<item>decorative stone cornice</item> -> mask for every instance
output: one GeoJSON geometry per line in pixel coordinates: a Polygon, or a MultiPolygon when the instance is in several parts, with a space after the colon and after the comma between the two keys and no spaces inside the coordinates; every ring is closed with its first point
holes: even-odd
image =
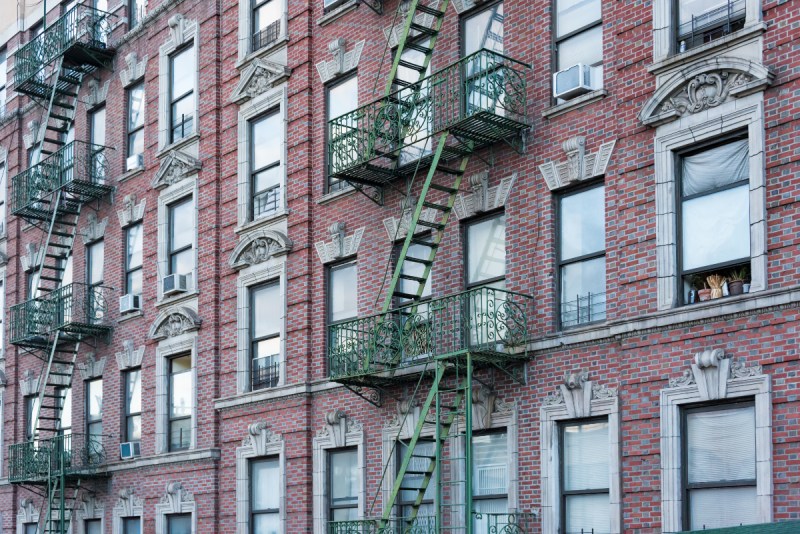
{"type": "Polygon", "coordinates": [[[682,375],[669,379],[669,388],[692,387],[697,387],[700,395],[705,400],[726,399],[728,384],[731,380],[744,379],[763,375],[761,364],[747,367],[744,358],[736,362],[726,356],[724,350],[718,348],[705,350],[695,355],[689,369],[683,371],[682,375]]]}
{"type": "Polygon", "coordinates": [[[265,422],[257,422],[248,426],[248,433],[242,443],[244,447],[251,446],[256,456],[264,456],[268,454],[268,445],[278,443],[282,440],[281,435],[273,432],[265,422]]]}
{"type": "Polygon", "coordinates": [[[17,514],[18,525],[19,524],[38,522],[39,516],[39,510],[35,508],[32,498],[26,498],[19,499],[19,508],[17,514]]]}
{"type": "Polygon", "coordinates": [[[152,182],[151,186],[155,189],[162,189],[178,182],[199,171],[201,167],[201,162],[197,158],[178,150],[172,150],[162,162],[152,182]]]}
{"type": "Polygon", "coordinates": [[[27,124],[28,132],[23,134],[23,143],[26,149],[31,149],[36,142],[39,131],[40,121],[33,119],[35,120],[30,120],[27,124]]]}
{"type": "Polygon", "coordinates": [[[482,3],[482,0],[451,0],[451,3],[456,11],[456,12],[460,14],[475,7],[481,3],[482,3]]]}
{"type": "Polygon", "coordinates": [[[582,135],[567,140],[561,145],[568,159],[562,162],[549,161],[539,166],[540,171],[548,187],[552,191],[577,182],[605,174],[615,145],[616,140],[602,144],[596,152],[586,154],[585,148],[585,139],[582,135]]]}
{"type": "Polygon", "coordinates": [[[710,58],[697,62],[690,67],[681,70],[663,83],[646,102],[639,114],[640,121],[646,125],[655,126],[679,119],[683,115],[696,113],[719,106],[730,100],[761,91],[771,84],[775,74],[762,64],[741,58],[724,56],[710,58]]]}
{"type": "Polygon", "coordinates": [[[263,229],[246,235],[240,242],[234,250],[229,258],[228,263],[231,268],[237,270],[250,266],[266,262],[272,258],[287,254],[291,249],[293,244],[291,240],[282,232],[275,230],[263,229]]]}
{"type": "Polygon", "coordinates": [[[124,57],[124,59],[126,66],[119,73],[120,79],[123,87],[127,87],[137,81],[144,77],[147,62],[149,56],[145,55],[140,61],[136,52],[131,52],[124,57]]]}
{"type": "Polygon", "coordinates": [[[346,51],[346,40],[343,38],[337,38],[330,42],[328,46],[329,51],[333,56],[333,60],[322,61],[316,64],[316,67],[322,83],[326,83],[339,75],[349,72],[357,67],[365,45],[365,40],[358,41],[350,51],[346,51]]]}
{"type": "Polygon", "coordinates": [[[504,207],[517,179],[517,172],[501,180],[497,185],[489,187],[489,174],[487,170],[471,176],[467,180],[473,191],[469,193],[458,193],[453,208],[456,217],[461,220],[471,217],[477,214],[504,207]]]}
{"type": "Polygon", "coordinates": [[[346,236],[345,222],[336,222],[331,225],[329,229],[331,238],[330,241],[320,241],[314,244],[320,260],[323,264],[357,254],[363,235],[365,231],[365,227],[359,228],[350,236],[346,236]]]}
{"type": "Polygon", "coordinates": [[[256,58],[242,73],[240,81],[231,97],[231,101],[239,103],[256,97],[279,85],[288,79],[291,73],[291,69],[278,63],[259,58],[256,58]]]}
{"type": "Polygon", "coordinates": [[[146,198],[137,204],[137,197],[133,194],[129,194],[124,197],[122,204],[123,209],[117,211],[119,221],[121,226],[124,227],[139,221],[143,220],[146,206],[146,198]]]}
{"type": "Polygon", "coordinates": [[[139,515],[143,507],[143,500],[136,495],[134,487],[128,487],[119,491],[117,502],[114,507],[115,515],[122,517],[139,515]]]}
{"type": "MultiPolygon", "coordinates": [[[[399,43],[404,27],[408,12],[408,1],[400,4],[398,16],[396,17],[396,23],[392,26],[387,27],[383,30],[390,48],[396,47],[399,43]]],[[[414,16],[414,23],[425,28],[433,28],[435,21],[433,14],[420,13],[414,16]]],[[[429,7],[433,9],[438,9],[441,2],[440,0],[433,0],[429,3],[429,7]]],[[[419,31],[411,30],[409,34],[409,38],[415,37],[419,35],[419,31]]],[[[469,2],[472,0],[465,0],[469,2]]]]}
{"type": "Polygon", "coordinates": [[[566,372],[563,381],[555,390],[544,399],[543,403],[544,407],[564,405],[570,418],[590,417],[592,413],[592,402],[616,398],[617,394],[616,388],[611,388],[594,383],[589,380],[588,372],[583,369],[571,372],[566,372]]]}
{"type": "Polygon", "coordinates": [[[43,256],[39,253],[38,246],[34,243],[27,243],[25,247],[25,253],[19,257],[22,270],[26,272],[29,272],[36,269],[41,263],[43,256]]]}
{"type": "Polygon", "coordinates": [[[80,232],[82,241],[85,245],[98,240],[103,239],[108,221],[108,218],[105,218],[100,221],[97,220],[97,216],[93,213],[90,212],[87,217],[87,224],[80,232]]]}
{"type": "Polygon", "coordinates": [[[316,433],[318,438],[328,437],[332,442],[332,447],[342,447],[346,445],[346,434],[350,433],[363,431],[363,426],[359,423],[350,419],[343,411],[337,409],[326,414],[325,421],[325,426],[316,433]]]}
{"type": "Polygon", "coordinates": [[[485,386],[481,386],[473,389],[472,402],[473,402],[472,413],[472,421],[473,429],[478,430],[483,430],[493,428],[493,420],[498,416],[509,414],[514,411],[514,403],[506,402],[498,397],[494,390],[485,386]]]}
{"type": "Polygon", "coordinates": [[[196,22],[185,18],[183,14],[177,13],[169,18],[168,21],[169,39],[174,47],[179,47],[186,43],[191,35],[196,24],[196,22]]]}
{"type": "Polygon", "coordinates": [[[39,377],[35,375],[32,370],[27,370],[23,372],[20,382],[20,390],[23,396],[31,396],[39,393],[39,377]]]}
{"type": "Polygon", "coordinates": [[[101,84],[96,78],[91,78],[87,81],[88,93],[84,100],[87,109],[90,109],[105,102],[107,97],[110,81],[108,80],[101,84]]]}
{"type": "Polygon", "coordinates": [[[190,492],[186,491],[181,482],[174,481],[167,484],[165,493],[159,502],[166,507],[169,513],[182,513],[184,504],[194,502],[194,497],[190,492]]]}
{"type": "Polygon", "coordinates": [[[102,377],[106,362],[106,358],[95,359],[94,353],[89,353],[86,358],[86,361],[82,363],[77,363],[77,367],[83,379],[84,380],[88,380],[102,377]]]}
{"type": "Polygon", "coordinates": [[[202,322],[196,311],[184,306],[176,306],[163,311],[157,316],[148,333],[148,338],[158,340],[175,337],[180,335],[198,330],[202,322]]]}
{"type": "Polygon", "coordinates": [[[115,356],[119,370],[122,370],[139,367],[141,366],[145,349],[144,345],[136,348],[132,340],[125,340],[122,344],[124,349],[120,352],[116,352],[115,356]]]}
{"type": "Polygon", "coordinates": [[[97,500],[95,496],[87,492],[82,493],[79,503],[80,505],[80,511],[84,519],[93,518],[102,518],[104,514],[104,506],[102,502],[97,500]]]}

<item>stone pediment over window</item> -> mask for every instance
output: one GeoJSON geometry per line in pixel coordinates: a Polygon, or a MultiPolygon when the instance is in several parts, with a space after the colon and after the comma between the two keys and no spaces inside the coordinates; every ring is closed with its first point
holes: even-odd
{"type": "Polygon", "coordinates": [[[568,139],[561,145],[566,155],[566,161],[549,161],[539,167],[541,173],[551,191],[584,180],[605,174],[616,141],[612,141],[602,144],[596,152],[586,153],[585,147],[586,141],[584,136],[579,136],[568,139]]]}
{"type": "Polygon", "coordinates": [[[654,126],[676,120],[685,115],[701,112],[721,105],[733,99],[764,90],[773,80],[775,74],[762,64],[735,57],[718,57],[701,61],[690,68],[680,71],[662,84],[645,104],[639,115],[641,122],[647,125],[654,126]]]}
{"type": "Polygon", "coordinates": [[[481,213],[504,207],[518,175],[515,173],[503,179],[497,184],[490,187],[488,171],[483,171],[466,179],[473,191],[469,193],[459,193],[456,198],[454,206],[454,211],[459,220],[463,220],[481,213]]]}
{"type": "Polygon", "coordinates": [[[231,97],[231,101],[238,103],[254,98],[277,86],[287,80],[291,73],[291,69],[278,63],[261,59],[255,59],[242,74],[241,79],[231,97]]]}
{"type": "Polygon", "coordinates": [[[356,68],[358,64],[365,45],[365,40],[359,41],[347,52],[347,44],[345,38],[338,38],[329,43],[328,48],[334,59],[318,62],[316,65],[322,83],[326,83],[337,76],[348,72],[356,68]]]}
{"type": "Polygon", "coordinates": [[[288,253],[292,246],[292,242],[284,233],[274,230],[261,230],[254,233],[250,234],[241,241],[234,250],[229,259],[229,266],[234,269],[240,269],[265,262],[274,257],[283,255],[288,253]]]}
{"type": "Polygon", "coordinates": [[[155,189],[162,189],[180,181],[197,172],[201,167],[201,163],[197,158],[180,151],[172,150],[162,162],[151,185],[155,189]]]}
{"type": "Polygon", "coordinates": [[[352,235],[346,237],[346,228],[344,222],[336,222],[329,228],[331,239],[328,241],[319,241],[314,244],[320,260],[323,264],[331,262],[339,259],[357,254],[361,241],[365,231],[365,227],[356,229],[352,235]]]}
{"type": "Polygon", "coordinates": [[[125,68],[121,69],[119,74],[123,87],[126,87],[143,78],[148,58],[148,54],[139,59],[136,52],[131,52],[124,57],[125,68]]]}
{"type": "Polygon", "coordinates": [[[160,313],[152,324],[148,334],[148,338],[156,340],[162,340],[198,330],[202,322],[196,311],[184,306],[180,306],[165,310],[160,313]]]}

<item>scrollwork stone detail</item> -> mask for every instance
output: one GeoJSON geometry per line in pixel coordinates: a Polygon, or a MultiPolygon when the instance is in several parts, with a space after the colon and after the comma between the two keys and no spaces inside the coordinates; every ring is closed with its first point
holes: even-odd
{"type": "Polygon", "coordinates": [[[199,329],[202,321],[195,310],[184,306],[179,306],[161,312],[151,326],[148,336],[150,339],[161,340],[174,337],[195,331],[199,329]]]}
{"type": "Polygon", "coordinates": [[[229,259],[229,266],[234,269],[241,269],[246,267],[264,263],[275,257],[282,256],[288,253],[292,246],[292,241],[282,232],[275,230],[262,230],[245,237],[237,246],[234,250],[229,259]]]}
{"type": "Polygon", "coordinates": [[[239,83],[231,96],[231,101],[241,103],[249,99],[253,99],[263,94],[287,80],[291,73],[291,69],[281,64],[263,59],[259,58],[254,60],[243,72],[239,83]]]}
{"type": "Polygon", "coordinates": [[[661,105],[660,113],[675,110],[680,115],[688,113],[696,113],[723,104],[728,100],[731,89],[744,85],[752,81],[752,77],[748,74],[739,72],[720,71],[700,74],[696,76],[682,89],[661,105]]]}

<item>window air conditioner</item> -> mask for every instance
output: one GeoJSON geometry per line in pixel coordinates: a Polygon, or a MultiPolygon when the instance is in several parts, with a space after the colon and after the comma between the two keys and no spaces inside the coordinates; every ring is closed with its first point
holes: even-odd
{"type": "Polygon", "coordinates": [[[163,278],[162,283],[163,296],[167,296],[185,292],[188,290],[188,279],[187,275],[177,274],[172,274],[163,278]]]}
{"type": "Polygon", "coordinates": [[[143,168],[143,154],[135,154],[128,157],[126,161],[126,170],[131,170],[136,169],[143,168]]]}
{"type": "Polygon", "coordinates": [[[591,77],[592,67],[587,65],[577,64],[569,68],[558,72],[554,74],[554,97],[561,99],[569,99],[586,93],[592,91],[591,82],[591,77]]]}
{"type": "Polygon", "coordinates": [[[138,295],[131,294],[127,294],[120,297],[119,302],[119,309],[120,313],[126,313],[141,310],[140,301],[141,297],[138,295]]]}
{"type": "Polygon", "coordinates": [[[120,443],[120,455],[121,459],[131,459],[137,457],[141,455],[140,446],[140,441],[135,441],[133,442],[128,442],[120,443]]]}

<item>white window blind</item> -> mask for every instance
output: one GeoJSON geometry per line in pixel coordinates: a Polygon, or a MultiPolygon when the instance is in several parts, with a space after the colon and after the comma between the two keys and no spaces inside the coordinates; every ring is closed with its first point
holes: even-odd
{"type": "Polygon", "coordinates": [[[608,488],[609,482],[608,450],[608,422],[598,422],[576,425],[572,425],[564,427],[564,480],[565,490],[579,490],[608,488]]]}
{"type": "Polygon", "coordinates": [[[739,408],[691,413],[687,414],[687,445],[688,481],[692,483],[749,480],[755,479],[755,415],[753,406],[739,408]]]}

